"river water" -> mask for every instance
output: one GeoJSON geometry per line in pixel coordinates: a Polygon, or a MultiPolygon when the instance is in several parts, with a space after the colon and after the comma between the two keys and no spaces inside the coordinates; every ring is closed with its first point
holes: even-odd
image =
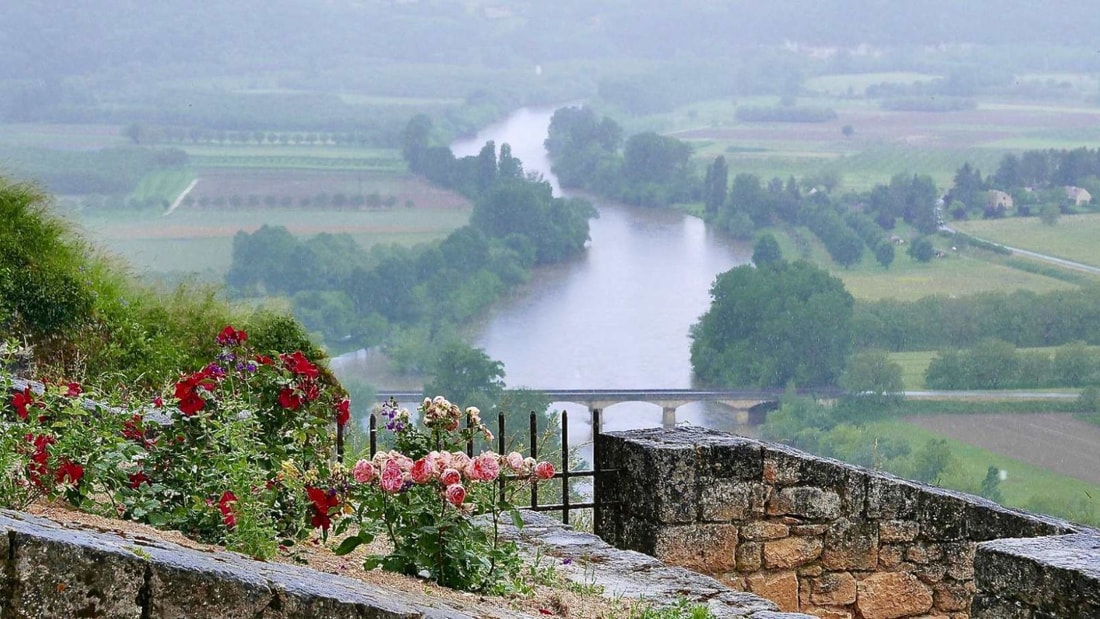
{"type": "MultiPolygon", "coordinates": [[[[491,357],[504,362],[506,386],[551,389],[611,389],[688,388],[692,386],[689,328],[710,305],[709,289],[716,275],[749,260],[752,248],[709,232],[700,219],[669,210],[636,208],[597,199],[593,201],[601,216],[590,222],[591,241],[585,254],[570,262],[541,270],[520,291],[497,304],[479,328],[474,343],[491,357]]],[[[450,145],[456,156],[476,155],[487,140],[509,144],[528,172],[539,172],[562,195],[543,146],[553,109],[524,108],[473,136],[450,145]]],[[[604,429],[611,430],[661,425],[661,409],[653,404],[625,403],[607,408],[604,429]]],[[[678,421],[728,429],[730,413],[691,403],[678,409],[678,421]]],[[[583,406],[556,402],[555,408],[583,413],[583,406]]],[[[589,433],[585,423],[578,434],[589,433]]]]}

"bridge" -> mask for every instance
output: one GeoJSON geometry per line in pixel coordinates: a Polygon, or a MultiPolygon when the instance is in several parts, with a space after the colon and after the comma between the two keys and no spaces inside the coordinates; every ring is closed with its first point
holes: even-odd
{"type": "MultiPolygon", "coordinates": [[[[786,390],[774,389],[547,389],[534,390],[547,395],[554,402],[570,402],[582,405],[590,409],[603,409],[616,404],[628,402],[648,402],[662,407],[662,424],[668,427],[676,425],[676,409],[685,404],[697,402],[717,402],[727,406],[743,416],[741,422],[755,425],[763,422],[767,412],[777,409],[779,400],[786,390]]],[[[379,399],[387,400],[391,397],[400,402],[420,402],[426,395],[421,391],[407,391],[381,390],[376,394],[379,399]]],[[[836,388],[796,389],[795,394],[829,398],[839,397],[844,392],[836,388]]]]}

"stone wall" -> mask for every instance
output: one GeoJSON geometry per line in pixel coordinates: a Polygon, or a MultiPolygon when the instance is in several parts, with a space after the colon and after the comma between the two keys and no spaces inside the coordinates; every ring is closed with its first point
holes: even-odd
{"type": "MultiPolygon", "coordinates": [[[[680,428],[603,434],[597,447],[599,467],[618,471],[597,479],[597,497],[616,501],[606,506],[595,532],[612,544],[650,554],[663,561],[709,574],[734,588],[772,599],[785,611],[799,611],[830,619],[896,619],[906,617],[967,618],[975,592],[975,554],[980,542],[1002,538],[1026,538],[1074,533],[1079,527],[1057,519],[1008,509],[978,497],[949,491],[817,457],[790,448],[698,428],[680,428]]],[[[982,617],[1016,616],[987,614],[982,617]]]]}
{"type": "Polygon", "coordinates": [[[1053,537],[996,540],[980,544],[974,561],[975,577],[980,586],[972,605],[972,618],[977,619],[999,619],[1100,618],[1100,536],[1079,534],[1053,537]]]}
{"type": "MultiPolygon", "coordinates": [[[[210,619],[233,618],[264,619],[534,619],[531,615],[499,607],[472,595],[466,603],[446,602],[423,593],[383,589],[360,581],[292,565],[255,561],[234,553],[195,551],[169,542],[62,525],[23,513],[0,510],[0,619],[57,617],[164,618],[210,619]]],[[[560,565],[565,577],[584,584],[602,586],[606,595],[630,598],[643,597],[656,606],[674,604],[682,599],[708,605],[716,619],[813,619],[805,615],[779,612],[774,603],[756,596],[733,591],[713,579],[679,567],[671,567],[636,552],[614,549],[591,534],[578,533],[545,516],[524,512],[526,525],[521,531],[507,526],[503,532],[532,554],[560,565]]]]}

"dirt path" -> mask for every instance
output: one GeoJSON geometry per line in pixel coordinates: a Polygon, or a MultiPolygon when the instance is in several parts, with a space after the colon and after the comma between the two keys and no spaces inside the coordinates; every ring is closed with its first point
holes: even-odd
{"type": "Polygon", "coordinates": [[[1100,485],[1100,427],[1074,418],[1071,414],[1046,413],[1042,414],[941,415],[909,417],[907,422],[970,444],[1088,482],[1100,485]]]}
{"type": "Polygon", "coordinates": [[[164,216],[168,216],[175,210],[198,183],[199,179],[195,177],[188,185],[177,197],[166,211],[165,210],[164,216]]]}

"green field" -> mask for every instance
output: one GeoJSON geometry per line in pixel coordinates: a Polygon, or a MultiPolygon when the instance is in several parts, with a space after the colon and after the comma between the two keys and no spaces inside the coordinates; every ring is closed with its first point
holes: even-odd
{"type": "Polygon", "coordinates": [[[1100,218],[1100,214],[1063,215],[1054,226],[1044,225],[1037,217],[990,220],[962,221],[951,224],[960,230],[978,237],[1014,247],[1043,253],[1100,267],[1100,218]]]}
{"type": "Polygon", "coordinates": [[[840,96],[850,95],[863,96],[866,87],[882,83],[901,84],[910,84],[923,81],[927,82],[942,77],[938,75],[912,72],[879,72],[875,73],[833,74],[815,77],[805,81],[804,88],[808,91],[840,96]]]}
{"type": "Polygon", "coordinates": [[[159,204],[161,203],[170,205],[191,182],[195,176],[194,170],[187,168],[174,168],[172,169],[160,169],[144,176],[131,196],[140,201],[151,200],[159,204]]]}
{"type": "MultiPolygon", "coordinates": [[[[900,421],[870,423],[867,427],[870,434],[906,441],[914,452],[929,440],[945,438],[958,461],[959,466],[945,475],[942,486],[976,494],[989,466],[995,466],[1007,472],[1007,478],[999,485],[1006,506],[1026,509],[1038,497],[1044,498],[1046,505],[1083,505],[1091,507],[1093,521],[1087,524],[1100,524],[1100,491],[1100,487],[1066,476],[1057,474],[1036,466],[933,433],[918,426],[900,421]]],[[[1070,516],[1066,513],[1053,515],[1070,516]]]]}
{"type": "Polygon", "coordinates": [[[155,272],[212,271],[220,276],[227,270],[231,261],[233,236],[240,230],[252,231],[264,224],[285,226],[298,237],[308,237],[324,232],[350,234],[363,248],[392,243],[408,245],[439,240],[468,221],[469,209],[437,209],[397,207],[393,209],[356,211],[273,209],[186,210],[182,207],[167,217],[157,212],[116,211],[80,214],[78,220],[91,240],[125,259],[138,270],[155,272]]]}
{"type": "MultiPolygon", "coordinates": [[[[887,270],[877,263],[869,251],[865,251],[860,263],[846,269],[833,262],[818,239],[806,229],[800,228],[793,232],[805,240],[806,251],[799,251],[789,229],[770,229],[776,237],[784,254],[788,259],[806,258],[828,270],[843,281],[847,290],[858,300],[894,299],[907,301],[933,295],[961,295],[984,291],[1012,291],[1020,288],[1041,292],[1074,288],[1074,284],[1058,279],[1009,267],[1001,263],[996,256],[980,250],[967,250],[951,251],[948,240],[933,236],[933,245],[947,253],[946,257],[935,259],[928,263],[917,262],[904,253],[907,245],[896,246],[894,261],[887,270]]],[[[900,229],[897,233],[906,238],[910,233],[900,229]]]]}

